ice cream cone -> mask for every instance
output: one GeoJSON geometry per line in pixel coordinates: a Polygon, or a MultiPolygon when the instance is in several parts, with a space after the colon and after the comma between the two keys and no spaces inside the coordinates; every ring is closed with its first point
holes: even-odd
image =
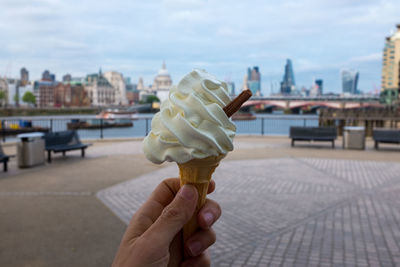
{"type": "Polygon", "coordinates": [[[180,176],[180,181],[181,187],[186,184],[190,184],[196,187],[198,194],[198,200],[195,212],[193,216],[188,223],[184,226],[183,233],[183,238],[185,242],[198,228],[197,216],[199,209],[205,204],[209,183],[211,179],[212,175],[219,163],[226,155],[220,155],[218,156],[211,156],[206,158],[200,159],[194,159],[182,164],[178,164],[179,168],[180,176]]]}

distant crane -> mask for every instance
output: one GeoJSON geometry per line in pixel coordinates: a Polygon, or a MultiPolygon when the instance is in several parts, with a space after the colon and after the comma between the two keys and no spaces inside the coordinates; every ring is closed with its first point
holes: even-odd
{"type": "Polygon", "coordinates": [[[11,74],[12,66],[12,62],[9,62],[6,66],[4,74],[4,79],[8,79],[6,78],[10,76],[8,75],[11,74]]]}

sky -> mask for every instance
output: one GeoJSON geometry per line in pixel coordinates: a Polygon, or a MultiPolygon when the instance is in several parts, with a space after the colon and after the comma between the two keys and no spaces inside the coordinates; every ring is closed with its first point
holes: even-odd
{"type": "Polygon", "coordinates": [[[31,79],[39,79],[45,68],[56,74],[59,80],[66,72],[75,77],[97,72],[100,68],[104,71],[119,71],[136,83],[142,76],[146,85],[151,84],[164,60],[175,85],[187,73],[194,68],[203,68],[220,79],[235,82],[237,88],[241,88],[247,67],[259,66],[262,80],[262,92],[265,96],[278,91],[287,57],[292,59],[296,83],[299,88],[303,86],[310,87],[315,79],[324,79],[324,92],[341,92],[340,70],[345,68],[359,70],[359,90],[369,92],[379,89],[384,38],[394,32],[399,21],[400,0],[306,0],[286,1],[256,0],[252,1],[234,0],[187,0],[131,1],[115,0],[111,1],[89,0],[0,0],[0,77],[18,77],[21,67],[29,69],[31,79]]]}

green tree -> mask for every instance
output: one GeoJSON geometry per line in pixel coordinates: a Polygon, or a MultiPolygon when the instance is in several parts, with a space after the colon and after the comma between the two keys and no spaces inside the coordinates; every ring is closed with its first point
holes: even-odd
{"type": "Polygon", "coordinates": [[[2,106],[4,102],[6,102],[7,95],[6,94],[4,91],[0,91],[0,105],[2,106]]]}
{"type": "Polygon", "coordinates": [[[154,102],[160,102],[160,101],[158,97],[153,95],[149,95],[148,97],[147,95],[146,103],[150,103],[150,104],[154,102]]]}
{"type": "Polygon", "coordinates": [[[36,98],[34,94],[32,92],[28,91],[26,92],[25,93],[22,98],[22,101],[28,104],[30,104],[35,105],[36,103],[36,98]]]}

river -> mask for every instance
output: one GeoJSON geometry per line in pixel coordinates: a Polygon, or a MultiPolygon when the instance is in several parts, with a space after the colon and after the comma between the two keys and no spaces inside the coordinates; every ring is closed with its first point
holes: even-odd
{"type": "MultiPolygon", "coordinates": [[[[318,126],[318,115],[256,115],[256,120],[250,120],[234,121],[237,127],[237,135],[288,135],[289,133],[290,126],[318,126]]],[[[86,130],[78,130],[79,134],[82,139],[97,139],[102,137],[105,138],[117,138],[144,137],[151,128],[151,119],[154,114],[140,114],[138,120],[133,120],[133,127],[119,128],[113,128],[103,129],[102,132],[98,129],[86,130]]],[[[18,123],[19,119],[30,120],[34,126],[38,126],[52,128],[53,131],[62,131],[67,129],[67,123],[71,121],[71,119],[94,119],[96,116],[80,115],[70,115],[66,116],[59,116],[31,117],[16,118],[12,117],[0,118],[8,123],[18,123]]],[[[11,137],[6,139],[11,141],[16,139],[11,137]]]]}

